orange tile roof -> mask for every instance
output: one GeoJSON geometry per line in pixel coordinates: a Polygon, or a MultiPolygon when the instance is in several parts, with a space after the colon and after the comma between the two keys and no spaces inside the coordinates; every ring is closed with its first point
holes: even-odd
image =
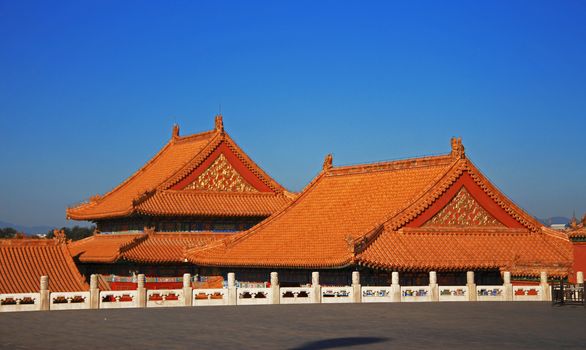
{"type": "Polygon", "coordinates": [[[433,157],[347,167],[329,168],[316,177],[294,202],[278,213],[246,232],[199,250],[193,249],[187,257],[194,263],[205,265],[241,266],[301,267],[305,268],[320,267],[338,267],[350,264],[353,260],[354,241],[383,221],[392,213],[399,212],[424,193],[448,171],[457,161],[449,156],[433,157]]]}
{"type": "Polygon", "coordinates": [[[79,272],[72,259],[66,245],[55,240],[35,239],[0,239],[0,293],[19,293],[38,292],[40,288],[40,276],[49,276],[49,290],[57,292],[71,292],[90,289],[84,278],[79,272]]]}
{"type": "Polygon", "coordinates": [[[122,260],[139,263],[182,263],[185,259],[185,251],[190,248],[198,247],[226,237],[234,233],[219,233],[218,232],[205,232],[147,233],[117,234],[97,234],[81,240],[69,243],[69,247],[72,256],[82,263],[114,263],[122,260]]]}
{"type": "Polygon", "coordinates": [[[539,275],[541,271],[547,271],[550,276],[566,276],[572,265],[572,248],[570,243],[558,234],[546,231],[534,232],[524,229],[495,228],[489,229],[463,229],[449,228],[430,229],[418,228],[414,229],[404,228],[397,231],[385,230],[356,257],[361,265],[382,269],[408,271],[436,271],[494,269],[509,271],[514,275],[539,275]]]}
{"type": "MultiPolygon", "coordinates": [[[[142,208],[144,213],[150,212],[166,214],[170,208],[168,204],[161,200],[161,192],[169,189],[190,175],[201,165],[211,161],[210,156],[216,156],[218,152],[228,152],[229,156],[242,165],[242,169],[262,187],[263,191],[281,195],[280,199],[290,200],[286,190],[274,180],[246,155],[224,130],[221,119],[218,115],[214,130],[188,136],[180,137],[176,128],[170,141],[149,161],[139,170],[110,192],[102,196],[95,196],[88,202],[66,210],[67,219],[82,220],[97,220],[105,218],[124,217],[137,212],[136,204],[147,202],[147,208],[142,208]],[[151,197],[155,199],[147,200],[151,197]]],[[[235,208],[217,206],[215,212],[209,211],[211,215],[223,216],[228,215],[232,212],[242,212],[240,206],[247,204],[236,200],[235,208]]],[[[192,202],[187,202],[178,204],[182,211],[180,215],[198,215],[197,208],[203,206],[198,204],[195,212],[191,213],[188,209],[192,202]]],[[[276,199],[268,196],[259,198],[265,198],[268,203],[262,207],[264,212],[275,206],[276,199]]],[[[185,200],[195,200],[194,196],[184,196],[185,200]]],[[[240,193],[231,193],[237,197],[240,193]]]]}
{"type": "Polygon", "coordinates": [[[216,215],[221,212],[224,216],[268,216],[277,211],[292,200],[285,195],[263,192],[242,192],[238,193],[224,192],[204,192],[193,190],[167,190],[158,192],[136,204],[135,209],[137,213],[149,215],[199,215],[203,216],[216,215]]]}
{"type": "Polygon", "coordinates": [[[146,239],[124,251],[120,258],[130,262],[159,264],[160,263],[181,263],[185,262],[185,253],[187,249],[195,247],[200,247],[210,243],[216,240],[224,238],[233,234],[229,233],[200,232],[196,233],[159,233],[149,234],[146,239]]]}
{"type": "Polygon", "coordinates": [[[581,225],[573,229],[571,228],[565,231],[570,239],[585,238],[586,238],[586,226],[581,225]]]}
{"type": "Polygon", "coordinates": [[[139,234],[133,233],[131,234],[98,234],[76,241],[69,243],[69,248],[72,256],[77,260],[84,263],[90,262],[99,263],[111,263],[118,260],[124,248],[140,242],[147,238],[146,234],[139,234]]]}
{"type": "MultiPolygon", "coordinates": [[[[542,226],[531,216],[518,207],[485,178],[465,156],[460,139],[452,139],[452,153],[447,155],[346,167],[331,167],[331,158],[326,158],[324,169],[291,204],[250,230],[202,248],[194,248],[188,252],[188,259],[196,264],[211,266],[287,267],[294,268],[338,268],[357,263],[359,254],[388,231],[395,231],[409,225],[420,225],[424,223],[417,221],[440,210],[447,195],[454,196],[459,188],[464,185],[482,199],[484,208],[512,233],[523,229],[527,234],[516,236],[516,248],[529,250],[539,248],[540,252],[550,249],[549,238],[545,237],[542,226]]],[[[550,262],[556,260],[562,266],[567,263],[566,248],[551,253],[558,258],[549,257],[550,262]]],[[[469,226],[469,243],[482,236],[473,234],[478,228],[469,226]]],[[[496,252],[494,256],[486,260],[486,264],[494,264],[503,254],[496,252]]],[[[466,265],[451,258],[444,263],[454,267],[466,265]]],[[[491,236],[495,242],[501,237],[506,240],[506,236],[491,236]]],[[[528,252],[524,252],[524,257],[536,257],[528,252]]],[[[381,267],[391,262],[377,261],[381,267]]],[[[563,243],[568,241],[562,235],[558,235],[563,243]]],[[[421,249],[435,250],[434,245],[421,249]]],[[[447,241],[451,239],[449,235],[444,235],[447,241]]],[[[384,249],[394,249],[391,244],[384,249]]],[[[549,232],[550,237],[557,234],[549,232]]]]}

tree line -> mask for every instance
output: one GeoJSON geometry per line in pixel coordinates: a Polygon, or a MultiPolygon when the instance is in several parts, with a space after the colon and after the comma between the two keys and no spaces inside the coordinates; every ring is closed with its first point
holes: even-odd
{"type": "MultiPolygon", "coordinates": [[[[95,229],[95,226],[85,227],[77,226],[71,227],[72,228],[66,227],[61,228],[64,232],[67,238],[73,241],[79,240],[87,237],[92,235],[95,229]]],[[[27,237],[24,233],[20,233],[14,228],[9,227],[7,228],[0,228],[0,238],[23,238],[27,237]]],[[[54,237],[54,233],[53,230],[49,230],[45,237],[49,239],[54,237]]],[[[36,235],[31,236],[27,236],[30,238],[42,238],[36,235]]]]}

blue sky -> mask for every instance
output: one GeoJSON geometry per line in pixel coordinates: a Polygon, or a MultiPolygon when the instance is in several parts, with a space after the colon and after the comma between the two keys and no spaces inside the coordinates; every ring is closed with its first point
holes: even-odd
{"type": "Polygon", "coordinates": [[[582,215],[586,210],[586,2],[494,1],[487,2],[423,1],[385,2],[353,1],[230,2],[134,1],[0,1],[0,220],[27,225],[63,225],[66,206],[113,188],[147,161],[171,136],[172,123],[180,123],[182,135],[213,128],[213,118],[221,103],[226,129],[246,152],[288,189],[299,191],[319,171],[325,153],[333,152],[335,166],[449,152],[450,136],[462,136],[468,155],[483,172],[512,199],[536,217],[582,215]]]}

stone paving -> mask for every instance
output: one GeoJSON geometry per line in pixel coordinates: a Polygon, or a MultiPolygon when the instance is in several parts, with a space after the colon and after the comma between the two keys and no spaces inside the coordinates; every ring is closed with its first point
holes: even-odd
{"type": "Polygon", "coordinates": [[[366,349],[424,349],[437,348],[483,349],[487,348],[516,349],[586,348],[586,310],[582,307],[553,307],[548,303],[535,302],[493,303],[427,303],[286,305],[144,309],[100,310],[4,313],[0,315],[0,349],[115,349],[122,348],[145,349],[366,349]]]}

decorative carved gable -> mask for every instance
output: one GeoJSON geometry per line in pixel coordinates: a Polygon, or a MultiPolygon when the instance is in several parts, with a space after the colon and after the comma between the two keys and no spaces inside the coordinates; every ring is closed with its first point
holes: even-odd
{"type": "Polygon", "coordinates": [[[197,178],[197,179],[185,187],[185,189],[214,191],[233,192],[258,192],[258,190],[251,185],[236,171],[223,154],[220,154],[218,158],[202,173],[197,178]]]}
{"type": "Polygon", "coordinates": [[[503,227],[504,225],[484,209],[463,186],[450,202],[423,225],[427,227],[465,226],[503,227]]]}

